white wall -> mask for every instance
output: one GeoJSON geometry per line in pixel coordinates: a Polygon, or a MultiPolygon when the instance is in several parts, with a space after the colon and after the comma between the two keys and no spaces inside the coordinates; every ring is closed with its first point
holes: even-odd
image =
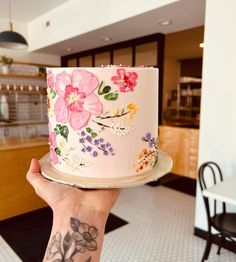
{"type": "Polygon", "coordinates": [[[103,27],[137,15],[160,7],[177,1],[179,0],[150,0],[146,1],[142,0],[121,0],[117,1],[107,0],[101,0],[97,1],[93,0],[70,0],[32,21],[28,24],[30,44],[30,50],[36,50],[52,44],[66,40],[103,27]],[[50,26],[46,28],[46,22],[50,20],[50,26]]]}
{"type": "MultiPolygon", "coordinates": [[[[203,76],[202,91],[201,108],[200,131],[199,165],[204,162],[211,160],[217,162],[221,167],[225,180],[231,176],[236,176],[236,36],[235,32],[236,20],[235,11],[236,13],[236,0],[230,0],[225,1],[219,0],[207,0],[206,6],[205,27],[205,33],[204,40],[205,44],[203,64],[203,76]]],[[[195,227],[205,230],[207,230],[205,210],[199,188],[197,189],[196,208],[195,227]]],[[[235,211],[236,208],[232,207],[235,211]]]]}
{"type": "MultiPolygon", "coordinates": [[[[60,58],[59,56],[43,54],[35,52],[30,52],[26,50],[13,50],[2,48],[0,48],[0,55],[6,55],[13,58],[15,61],[28,62],[43,64],[58,65],[60,65],[60,58]]],[[[13,30],[21,34],[27,39],[28,39],[28,35],[27,24],[17,21],[13,21],[13,30]]],[[[0,19],[0,32],[3,31],[9,30],[8,20],[1,18],[0,19]]]]}

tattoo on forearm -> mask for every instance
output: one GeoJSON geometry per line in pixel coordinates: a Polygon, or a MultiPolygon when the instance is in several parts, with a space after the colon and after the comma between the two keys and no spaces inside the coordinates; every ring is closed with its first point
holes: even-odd
{"type": "MultiPolygon", "coordinates": [[[[73,257],[78,253],[83,253],[87,250],[89,251],[93,251],[97,250],[97,244],[96,239],[98,235],[98,231],[96,227],[90,226],[86,223],[81,223],[78,219],[71,217],[70,220],[70,226],[72,230],[71,234],[69,230],[66,234],[63,239],[61,232],[57,232],[52,238],[47,250],[46,256],[46,260],[54,259],[51,262],[74,262],[73,257]]],[[[92,262],[92,257],[91,256],[84,262],[92,262]]]]}

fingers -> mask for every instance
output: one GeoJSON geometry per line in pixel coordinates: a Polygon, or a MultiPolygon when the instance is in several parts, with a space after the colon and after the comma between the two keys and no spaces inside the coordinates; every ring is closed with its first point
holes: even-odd
{"type": "Polygon", "coordinates": [[[37,194],[40,195],[41,189],[41,188],[45,187],[45,185],[49,183],[49,181],[42,177],[40,167],[38,160],[34,159],[32,159],[31,162],[30,167],[29,169],[26,177],[28,181],[34,188],[37,194]]]}

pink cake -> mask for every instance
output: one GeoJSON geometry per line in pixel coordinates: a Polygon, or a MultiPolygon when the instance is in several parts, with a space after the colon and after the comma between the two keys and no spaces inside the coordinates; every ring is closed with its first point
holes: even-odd
{"type": "Polygon", "coordinates": [[[137,176],[155,167],[158,159],[157,139],[158,129],[158,70],[154,68],[142,67],[128,67],[109,66],[105,67],[83,68],[47,68],[49,134],[50,160],[54,168],[61,172],[78,176],[97,178],[114,178],[132,176],[137,176]]]}

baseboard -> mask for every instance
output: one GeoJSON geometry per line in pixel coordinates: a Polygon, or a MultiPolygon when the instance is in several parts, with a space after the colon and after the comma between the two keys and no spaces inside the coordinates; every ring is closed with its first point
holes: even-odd
{"type": "MultiPolygon", "coordinates": [[[[198,228],[194,227],[194,235],[204,239],[207,239],[208,235],[208,232],[198,228]]],[[[236,253],[236,245],[228,240],[225,240],[225,243],[223,245],[224,248],[232,252],[236,253]]],[[[215,244],[219,245],[220,241],[220,237],[216,235],[215,236],[214,234],[212,239],[214,244],[215,244]]]]}

